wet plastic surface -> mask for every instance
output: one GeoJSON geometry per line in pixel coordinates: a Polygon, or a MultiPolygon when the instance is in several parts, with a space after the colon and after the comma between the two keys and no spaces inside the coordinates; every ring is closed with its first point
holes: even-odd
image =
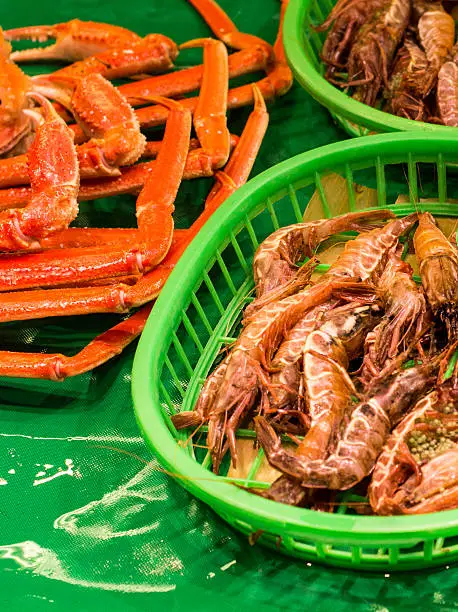
{"type": "MultiPolygon", "coordinates": [[[[422,609],[447,611],[456,609],[456,569],[405,575],[364,575],[296,562],[250,544],[164,473],[142,442],[133,414],[130,392],[130,375],[135,344],[119,357],[89,374],[57,384],[40,381],[0,379],[0,602],[6,610],[142,610],[146,609],[189,610],[234,610],[256,606],[262,610],[362,610],[373,611],[422,609]]],[[[84,0],[61,3],[4,0],[0,5],[0,23],[5,27],[62,21],[75,17],[118,23],[144,33],[157,30],[171,36],[178,42],[210,33],[186,0],[142,0],[135,3],[84,0]]],[[[302,151],[347,137],[333,125],[327,113],[297,86],[285,97],[270,105],[271,124],[253,174],[302,151]]],[[[33,325],[21,323],[2,326],[2,349],[74,352],[91,338],[118,320],[113,316],[51,319],[33,325]]],[[[278,23],[279,3],[275,0],[221,1],[240,29],[274,40],[278,23]]],[[[123,197],[82,204],[79,225],[134,225],[134,198],[123,197]]],[[[178,226],[186,227],[197,214],[212,181],[186,182],[179,194],[176,217],[178,226]]],[[[230,112],[230,130],[240,134],[250,109],[230,112]]],[[[199,52],[183,52],[180,62],[199,61],[199,52]]]]}

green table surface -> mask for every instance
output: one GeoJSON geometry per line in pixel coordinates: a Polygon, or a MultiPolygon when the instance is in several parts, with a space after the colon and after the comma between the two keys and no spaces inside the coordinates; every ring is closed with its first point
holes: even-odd
{"type": "MultiPolygon", "coordinates": [[[[141,610],[145,609],[190,610],[238,610],[241,606],[269,610],[368,610],[453,610],[458,606],[455,585],[458,575],[454,568],[419,574],[361,574],[302,563],[253,546],[163,473],[144,444],[134,418],[130,390],[132,360],[136,349],[134,344],[118,358],[88,374],[61,383],[0,379],[0,602],[3,610],[141,610]]],[[[0,4],[0,22],[3,27],[59,22],[75,17],[122,24],[143,34],[156,31],[169,35],[179,42],[210,34],[208,29],[186,0],[98,0],[69,0],[59,3],[49,0],[3,0],[0,4]]],[[[330,120],[329,114],[296,85],[287,96],[269,105],[270,127],[254,169],[253,175],[295,154],[347,137],[330,120]]],[[[12,350],[61,351],[70,354],[118,320],[115,316],[94,316],[2,325],[2,347],[12,350]]],[[[280,18],[278,0],[224,0],[220,2],[242,31],[251,32],[273,42],[280,18]]],[[[134,197],[124,197],[83,204],[77,225],[134,226],[134,197]]],[[[177,226],[186,227],[197,215],[212,181],[202,180],[185,183],[179,193],[176,215],[177,226]]],[[[232,132],[240,133],[250,109],[231,111],[229,121],[232,132]]],[[[181,66],[199,60],[201,51],[186,51],[179,57],[181,66]]]]}

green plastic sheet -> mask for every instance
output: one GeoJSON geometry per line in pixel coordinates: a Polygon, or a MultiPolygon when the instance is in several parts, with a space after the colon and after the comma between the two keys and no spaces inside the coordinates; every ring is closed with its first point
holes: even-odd
{"type": "MultiPolygon", "coordinates": [[[[232,530],[207,507],[193,498],[163,471],[144,445],[134,418],[130,393],[131,369],[135,348],[133,344],[118,358],[92,372],[60,383],[0,378],[0,609],[9,610],[214,610],[222,611],[255,608],[262,610],[363,610],[374,612],[398,610],[455,610],[458,604],[455,585],[458,575],[454,568],[420,574],[366,575],[302,563],[249,544],[244,537],[232,530]]],[[[59,3],[49,0],[1,0],[0,23],[6,28],[20,25],[54,23],[76,17],[121,24],[143,34],[156,31],[172,36],[178,43],[211,33],[186,0],[111,0],[69,0],[59,3]]],[[[347,137],[334,125],[326,111],[296,85],[287,96],[269,105],[271,123],[253,174],[300,152],[347,137]]],[[[77,317],[1,325],[2,348],[11,350],[63,352],[71,355],[99,333],[119,320],[116,316],[77,317]]],[[[278,0],[220,0],[239,28],[273,42],[280,18],[278,0]]],[[[76,225],[135,226],[134,197],[119,197],[83,204],[76,225]]],[[[187,227],[199,212],[212,181],[202,180],[184,183],[177,201],[176,219],[178,227],[187,227]]],[[[230,131],[240,134],[250,109],[229,112],[230,131]]],[[[182,66],[200,61],[201,51],[183,51],[179,61],[182,66]]]]}

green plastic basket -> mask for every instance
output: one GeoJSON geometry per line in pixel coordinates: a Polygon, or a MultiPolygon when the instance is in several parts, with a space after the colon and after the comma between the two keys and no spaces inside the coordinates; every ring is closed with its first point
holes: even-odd
{"type": "Polygon", "coordinates": [[[405,119],[370,107],[351,98],[324,78],[324,65],[320,58],[321,50],[327,33],[317,32],[310,26],[321,24],[338,0],[291,0],[286,12],[283,34],[283,39],[287,58],[297,80],[314,98],[328,109],[334,117],[351,136],[361,136],[373,132],[380,133],[398,131],[422,130],[439,134],[445,131],[449,132],[453,128],[405,119]]]}
{"type": "MultiPolygon", "coordinates": [[[[338,512],[333,514],[291,507],[261,498],[233,485],[233,480],[226,475],[215,476],[209,469],[209,456],[205,449],[205,435],[200,433],[191,438],[188,431],[176,432],[169,414],[193,408],[203,382],[224,347],[236,336],[242,308],[248,300],[253,286],[251,264],[254,252],[259,243],[277,228],[301,220],[312,195],[317,218],[343,213],[342,204],[327,198],[323,177],[331,172],[340,174],[347,193],[348,209],[355,210],[359,203],[357,185],[372,186],[377,207],[392,207],[399,216],[417,209],[428,209],[436,216],[458,217],[458,206],[449,200],[458,196],[458,180],[448,172],[447,163],[458,162],[458,148],[454,140],[441,134],[434,138],[420,133],[364,137],[328,146],[295,157],[261,174],[239,190],[214,214],[188,248],[163,289],[144,330],[135,358],[133,373],[133,396],[137,419],[147,442],[177,481],[244,534],[258,534],[258,542],[293,556],[334,565],[366,570],[413,569],[450,563],[458,559],[458,510],[413,517],[374,517],[351,514],[352,493],[343,493],[338,512]],[[407,203],[394,205],[399,193],[405,194],[407,203]],[[424,197],[438,201],[421,204],[424,197]]],[[[246,486],[253,485],[262,459],[260,450],[245,479],[235,481],[246,486]]],[[[253,438],[253,431],[238,432],[239,437],[253,438]]]]}

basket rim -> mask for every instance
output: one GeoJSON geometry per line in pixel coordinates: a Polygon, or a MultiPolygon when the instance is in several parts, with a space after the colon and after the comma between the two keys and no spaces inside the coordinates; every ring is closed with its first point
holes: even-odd
{"type": "Polygon", "coordinates": [[[448,153],[458,156],[455,140],[449,134],[431,135],[418,132],[360,137],[322,147],[293,157],[261,173],[238,190],[218,209],[200,230],[182,256],[164,286],[142,333],[133,364],[132,389],[135,416],[147,444],[171,473],[184,487],[222,514],[228,514],[245,523],[253,519],[270,531],[294,530],[311,538],[348,543],[357,538],[358,544],[370,546],[375,543],[374,536],[382,538],[385,546],[416,539],[434,539],[441,536],[454,535],[458,532],[458,509],[415,516],[373,517],[329,514],[285,505],[256,496],[231,484],[224,482],[196,462],[177,444],[162,414],[159,398],[159,377],[151,374],[162,371],[163,355],[170,344],[170,334],[188,303],[188,295],[195,287],[205,267],[224,238],[243,217],[269,196],[317,171],[332,168],[337,158],[356,161],[376,156],[396,152],[396,156],[407,158],[414,150],[416,155],[431,156],[448,153]]]}
{"type": "Polygon", "coordinates": [[[343,118],[375,131],[382,132],[405,131],[419,131],[432,132],[436,134],[450,133],[451,127],[405,119],[371,107],[349,97],[326,80],[315,68],[305,52],[302,42],[304,31],[304,21],[309,7],[314,0],[290,0],[285,16],[283,31],[283,41],[287,59],[297,81],[321,104],[333,113],[343,118]]]}

